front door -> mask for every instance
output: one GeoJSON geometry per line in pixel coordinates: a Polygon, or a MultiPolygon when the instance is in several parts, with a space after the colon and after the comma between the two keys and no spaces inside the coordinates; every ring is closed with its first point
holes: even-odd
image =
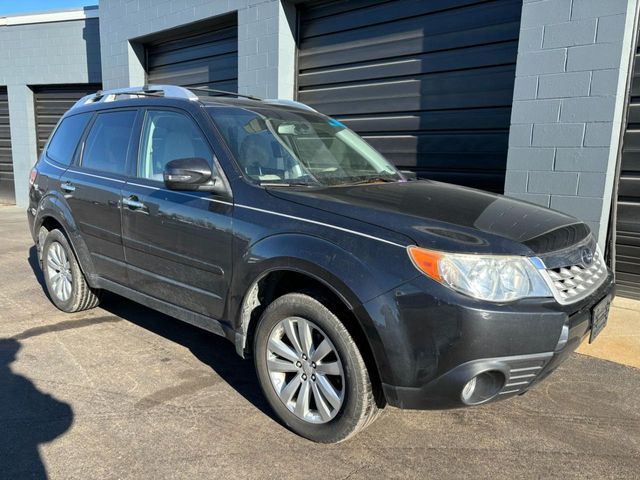
{"type": "Polygon", "coordinates": [[[144,119],[135,177],[128,180],[123,187],[123,240],[130,284],[137,290],[161,300],[216,319],[222,319],[225,300],[231,276],[232,220],[233,207],[230,201],[207,192],[184,192],[172,191],[165,188],[162,174],[166,163],[174,159],[194,157],[206,158],[214,170],[216,165],[213,149],[191,116],[179,110],[148,109],[144,119]]]}

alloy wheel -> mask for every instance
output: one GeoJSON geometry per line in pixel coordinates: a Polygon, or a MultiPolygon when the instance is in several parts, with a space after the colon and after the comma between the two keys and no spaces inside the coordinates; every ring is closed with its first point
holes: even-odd
{"type": "Polygon", "coordinates": [[[345,379],[343,365],[336,348],[323,330],[311,321],[298,317],[288,317],[276,324],[269,336],[267,348],[267,368],[272,385],[284,405],[299,418],[310,423],[326,423],[333,419],[339,411],[344,401],[345,391],[345,379]]]}
{"type": "Polygon", "coordinates": [[[60,301],[65,302],[70,298],[73,288],[73,278],[71,270],[71,266],[64,247],[59,242],[52,242],[49,246],[46,261],[46,268],[52,292],[60,301]]]}

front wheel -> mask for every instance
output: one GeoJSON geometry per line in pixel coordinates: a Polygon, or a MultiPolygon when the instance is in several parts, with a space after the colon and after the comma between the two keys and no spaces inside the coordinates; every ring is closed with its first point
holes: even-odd
{"type": "Polygon", "coordinates": [[[300,435],[314,441],[324,443],[335,443],[345,440],[373,421],[377,415],[378,411],[366,365],[355,343],[346,328],[334,314],[320,302],[305,294],[291,293],[277,299],[266,308],[259,321],[254,341],[254,359],[262,389],[272,408],[289,428],[300,435]]]}

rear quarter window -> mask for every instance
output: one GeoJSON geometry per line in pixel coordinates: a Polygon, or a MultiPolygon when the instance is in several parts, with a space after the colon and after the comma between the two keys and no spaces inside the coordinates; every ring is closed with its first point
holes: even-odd
{"type": "Polygon", "coordinates": [[[91,113],[83,113],[64,118],[54,133],[48,145],[46,152],[46,156],[60,164],[69,165],[72,161],[78,142],[84,131],[88,122],[91,117],[91,113]]]}

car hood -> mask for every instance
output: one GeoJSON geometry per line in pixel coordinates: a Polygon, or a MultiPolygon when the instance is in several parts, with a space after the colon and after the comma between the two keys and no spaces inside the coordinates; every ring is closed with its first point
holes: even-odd
{"type": "Polygon", "coordinates": [[[269,193],[281,199],[319,209],[403,234],[419,246],[446,251],[523,255],[540,254],[562,249],[577,243],[589,235],[589,228],[577,219],[553,210],[503,196],[469,188],[429,180],[383,183],[315,188],[268,188],[269,193]]]}

